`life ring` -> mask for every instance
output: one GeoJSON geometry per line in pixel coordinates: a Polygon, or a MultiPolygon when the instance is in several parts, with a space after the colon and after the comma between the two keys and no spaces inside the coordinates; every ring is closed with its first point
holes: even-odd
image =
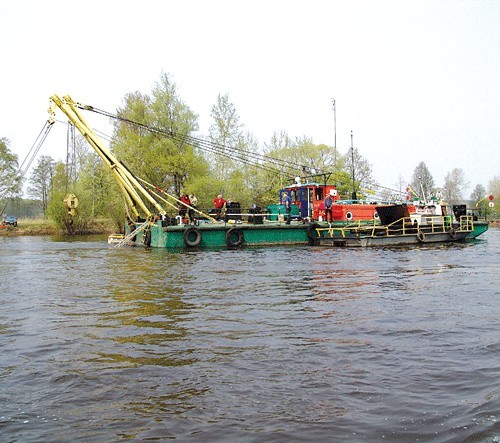
{"type": "Polygon", "coordinates": [[[353,215],[352,212],[347,212],[346,214],[346,218],[349,222],[350,221],[353,219],[353,215]]]}
{"type": "Polygon", "coordinates": [[[377,220],[379,219],[379,215],[377,211],[375,211],[373,217],[376,221],[377,220]]]}
{"type": "Polygon", "coordinates": [[[455,240],[457,237],[457,235],[455,230],[452,226],[452,229],[451,227],[447,233],[451,240],[455,240]]]}
{"type": "Polygon", "coordinates": [[[194,227],[189,227],[191,228],[186,229],[183,234],[183,239],[186,245],[190,247],[194,247],[199,245],[201,241],[201,233],[198,229],[194,227]]]}
{"type": "Polygon", "coordinates": [[[308,225],[307,230],[307,237],[310,239],[308,240],[314,241],[318,236],[316,230],[318,226],[317,227],[316,223],[312,223],[308,225]]]}
{"type": "Polygon", "coordinates": [[[234,227],[231,227],[226,233],[226,242],[228,246],[233,247],[241,246],[244,240],[244,236],[242,231],[234,227]],[[234,238],[236,235],[236,239],[234,238]]]}
{"type": "Polygon", "coordinates": [[[425,241],[425,234],[424,232],[419,230],[417,234],[417,239],[420,243],[424,243],[425,241]]]}

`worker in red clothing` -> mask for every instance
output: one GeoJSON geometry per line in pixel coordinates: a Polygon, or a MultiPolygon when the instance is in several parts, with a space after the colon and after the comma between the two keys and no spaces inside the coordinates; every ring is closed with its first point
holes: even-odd
{"type": "Polygon", "coordinates": [[[216,210],[216,217],[219,221],[220,220],[222,213],[222,212],[225,207],[227,203],[227,202],[222,196],[222,194],[219,194],[214,200],[214,206],[216,210]]]}
{"type": "Polygon", "coordinates": [[[186,221],[186,216],[188,208],[186,205],[191,205],[191,202],[188,195],[187,194],[183,194],[180,199],[181,203],[182,202],[179,206],[179,214],[182,218],[184,224],[186,221]]]}

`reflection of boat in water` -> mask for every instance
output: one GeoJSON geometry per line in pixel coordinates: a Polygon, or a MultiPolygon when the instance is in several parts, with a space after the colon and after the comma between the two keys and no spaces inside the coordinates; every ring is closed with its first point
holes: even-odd
{"type": "Polygon", "coordinates": [[[416,213],[410,214],[407,205],[403,204],[378,206],[377,211],[380,218],[380,224],[371,226],[353,225],[342,227],[316,227],[318,237],[314,243],[324,246],[393,246],[416,245],[431,243],[447,243],[464,241],[474,230],[474,222],[472,216],[464,215],[455,223],[451,215],[416,213]]]}

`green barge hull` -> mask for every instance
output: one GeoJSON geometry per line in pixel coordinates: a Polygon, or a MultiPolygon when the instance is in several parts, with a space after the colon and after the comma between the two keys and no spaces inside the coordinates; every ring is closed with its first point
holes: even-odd
{"type": "Polygon", "coordinates": [[[473,231],[468,234],[466,238],[467,240],[474,239],[482,234],[488,230],[489,225],[487,221],[474,221],[473,226],[473,231]]]}
{"type": "MultiPolygon", "coordinates": [[[[325,222],[305,223],[293,223],[288,225],[283,222],[266,222],[262,224],[242,223],[235,224],[229,223],[201,223],[197,225],[185,225],[163,226],[160,220],[156,224],[152,224],[146,229],[139,229],[134,237],[130,234],[134,229],[140,227],[140,223],[127,227],[128,244],[173,250],[191,249],[196,248],[202,249],[249,246],[309,245],[327,242],[319,231],[334,227],[348,230],[350,226],[357,230],[366,225],[360,223],[346,227],[345,222],[329,224],[325,222]]],[[[484,233],[488,228],[488,222],[475,222],[472,231],[467,232],[466,240],[473,239],[484,233]]],[[[442,242],[448,240],[446,239],[436,238],[432,240],[442,242]]],[[[352,244],[359,242],[348,242],[352,244]]],[[[432,236],[427,239],[431,240],[432,236]]]]}
{"type": "MultiPolygon", "coordinates": [[[[156,224],[152,224],[145,230],[140,229],[135,236],[130,236],[131,231],[140,226],[140,222],[133,226],[127,226],[126,232],[129,244],[172,250],[192,249],[196,248],[203,249],[249,246],[311,245],[328,242],[323,237],[319,231],[334,227],[347,229],[345,223],[295,223],[288,225],[283,222],[266,222],[262,224],[243,223],[239,224],[223,223],[201,223],[197,225],[187,225],[163,226],[159,220],[156,224]]],[[[467,232],[466,240],[478,237],[488,229],[488,223],[475,222],[472,231],[467,232]]],[[[433,238],[433,240],[441,242],[447,241],[447,238],[433,238]]],[[[358,224],[358,228],[364,225],[358,224]]],[[[348,242],[354,244],[359,242],[348,242]]],[[[427,239],[431,240],[432,236],[427,239]]]]}
{"type": "MultiPolygon", "coordinates": [[[[128,243],[158,248],[163,248],[175,250],[190,248],[208,249],[212,248],[250,246],[305,245],[312,244],[316,234],[315,229],[317,225],[303,224],[268,223],[258,224],[243,223],[239,224],[221,223],[201,223],[197,225],[171,226],[162,226],[161,220],[154,224],[150,225],[148,229],[141,230],[134,236],[129,239],[128,243]]],[[[128,225],[126,234],[130,237],[131,227],[128,225]]],[[[141,226],[137,222],[136,227],[141,226]]]]}

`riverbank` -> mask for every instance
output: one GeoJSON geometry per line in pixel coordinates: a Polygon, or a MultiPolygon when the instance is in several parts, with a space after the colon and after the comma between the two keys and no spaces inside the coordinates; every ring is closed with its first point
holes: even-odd
{"type": "MultiPolygon", "coordinates": [[[[69,235],[66,231],[58,227],[53,221],[41,219],[19,219],[17,227],[10,226],[0,227],[0,236],[28,236],[51,235],[69,235]]],[[[91,221],[86,229],[81,232],[77,232],[72,235],[107,235],[120,232],[115,223],[111,220],[107,219],[97,219],[91,221]]],[[[500,219],[490,220],[489,225],[490,228],[500,228],[500,219]]]]}
{"type": "MultiPolygon", "coordinates": [[[[0,225],[0,236],[29,236],[52,235],[69,235],[66,230],[62,229],[54,222],[50,220],[40,219],[19,219],[17,227],[8,225],[4,227],[0,225]]],[[[89,222],[89,223],[86,229],[76,233],[73,235],[91,235],[108,234],[116,233],[118,230],[112,220],[106,219],[96,219],[89,222]]]]}

